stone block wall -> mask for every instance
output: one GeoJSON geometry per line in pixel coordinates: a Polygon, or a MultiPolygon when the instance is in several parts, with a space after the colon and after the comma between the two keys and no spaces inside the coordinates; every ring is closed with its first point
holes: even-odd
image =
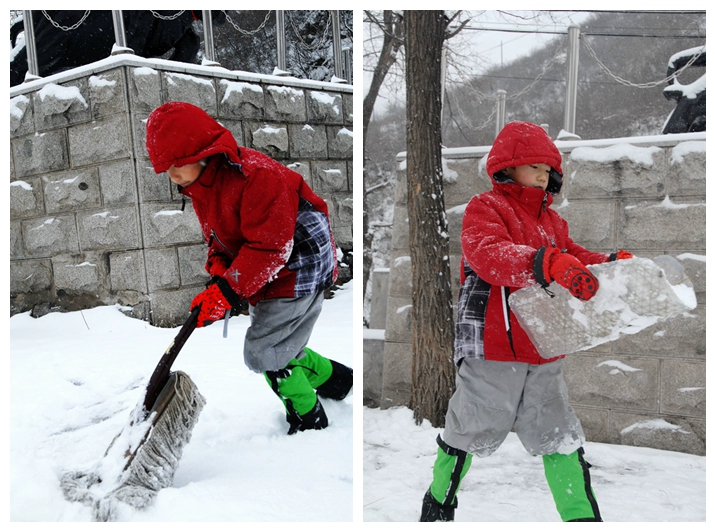
{"type": "MultiPolygon", "coordinates": [[[[564,187],[553,205],[568,222],[572,239],[590,249],[608,253],[623,248],[645,258],[665,254],[679,258],[694,284],[698,302],[696,310],[594,349],[566,356],[565,375],[572,402],[591,441],[638,445],[701,454],[705,454],[705,248],[706,244],[705,171],[705,133],[643,138],[556,142],[564,157],[564,187]]],[[[396,193],[386,327],[381,366],[382,384],[377,401],[373,390],[371,399],[383,408],[409,404],[411,385],[411,318],[412,292],[404,154],[399,163],[396,193]]],[[[455,315],[459,282],[461,220],[469,198],[492,188],[485,170],[485,157],[490,147],[443,151],[444,183],[451,249],[450,263],[455,315]]]]}
{"type": "Polygon", "coordinates": [[[10,100],[10,204],[11,314],[29,310],[39,304],[73,310],[100,304],[118,303],[132,308],[131,314],[165,327],[183,322],[189,302],[208,280],[204,267],[206,248],[189,200],[185,205],[166,174],[155,175],[145,148],[145,123],[152,110],[168,101],[186,101],[201,107],[232,131],[239,144],[262,151],[302,174],[311,187],[328,202],[336,242],[345,254],[352,252],[352,86],[253,74],[121,55],[80,69],[11,88],[10,100]]]}

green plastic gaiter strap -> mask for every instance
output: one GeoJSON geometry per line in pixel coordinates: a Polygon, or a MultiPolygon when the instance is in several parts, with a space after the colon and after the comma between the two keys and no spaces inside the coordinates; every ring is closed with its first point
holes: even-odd
{"type": "Polygon", "coordinates": [[[543,456],[545,475],[559,513],[564,522],[577,520],[602,521],[596,499],[591,487],[591,483],[589,471],[590,466],[583,457],[583,448],[579,448],[576,452],[567,455],[556,453],[543,456]]]}
{"type": "Polygon", "coordinates": [[[317,399],[315,392],[307,377],[310,372],[301,367],[298,362],[294,359],[282,370],[265,372],[264,375],[268,383],[284,404],[287,411],[295,410],[297,414],[302,416],[308,412],[315,406],[317,399]]]}
{"type": "Polygon", "coordinates": [[[433,480],[430,486],[430,490],[434,498],[441,504],[453,505],[456,499],[456,495],[462,480],[469,469],[472,461],[472,455],[464,451],[452,447],[445,443],[439,435],[437,437],[438,449],[433,471],[433,480]]]}
{"type": "Polygon", "coordinates": [[[302,350],[306,354],[295,363],[299,364],[311,370],[306,372],[306,376],[311,385],[314,389],[325,383],[332,374],[333,370],[331,360],[306,347],[302,350]]]}

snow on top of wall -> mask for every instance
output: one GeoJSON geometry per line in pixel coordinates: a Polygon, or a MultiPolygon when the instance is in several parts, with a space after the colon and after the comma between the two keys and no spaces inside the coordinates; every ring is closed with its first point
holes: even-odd
{"type": "Polygon", "coordinates": [[[333,95],[323,92],[311,91],[309,94],[312,99],[320,103],[331,106],[333,110],[336,114],[340,113],[339,101],[339,97],[337,95],[333,95]]]}
{"type": "Polygon", "coordinates": [[[363,339],[372,340],[385,340],[385,329],[363,329],[363,339]]]}
{"type": "Polygon", "coordinates": [[[684,156],[690,153],[706,153],[706,141],[689,141],[680,143],[672,148],[671,155],[671,164],[682,163],[684,156]]]}
{"type": "Polygon", "coordinates": [[[232,93],[238,93],[242,94],[246,90],[262,94],[264,89],[259,85],[256,84],[222,79],[220,82],[221,84],[226,86],[226,90],[223,98],[221,103],[223,103],[230,97],[232,93]]]}
{"type": "Polygon", "coordinates": [[[293,87],[277,86],[271,86],[271,90],[275,91],[273,92],[283,93],[291,95],[296,96],[302,95],[302,92],[300,90],[292,88],[293,87]]]}
{"type": "Polygon", "coordinates": [[[672,424],[662,419],[654,419],[635,423],[625,428],[620,431],[621,434],[626,434],[634,430],[640,429],[653,430],[668,430],[685,434],[689,434],[689,432],[685,431],[678,425],[672,424]]]}
{"type": "Polygon", "coordinates": [[[443,182],[448,183],[455,183],[458,181],[459,175],[457,171],[450,169],[448,164],[448,160],[442,157],[443,178],[443,182]]]}
{"type": "Polygon", "coordinates": [[[20,180],[10,182],[10,186],[18,186],[26,190],[32,190],[32,186],[28,183],[24,181],[20,180]]]}
{"type": "Polygon", "coordinates": [[[37,90],[49,82],[60,83],[86,76],[113,68],[124,66],[136,67],[133,73],[142,75],[153,74],[158,70],[170,72],[182,72],[201,76],[260,83],[270,83],[275,85],[313,89],[325,89],[333,91],[349,93],[353,93],[353,86],[342,83],[335,83],[296,78],[291,76],[278,76],[241,71],[236,70],[232,71],[223,67],[191,64],[155,58],[148,59],[131,54],[118,54],[93,63],[35,80],[26,82],[11,88],[10,93],[11,97],[37,90]]]}
{"type": "Polygon", "coordinates": [[[264,125],[260,128],[253,132],[254,135],[260,132],[263,132],[267,134],[278,134],[285,130],[285,128],[278,128],[265,124],[267,125],[264,125]]]}
{"type": "Polygon", "coordinates": [[[158,75],[158,71],[150,67],[139,67],[135,69],[134,69],[133,73],[136,77],[137,76],[158,75]]]}
{"type": "Polygon", "coordinates": [[[314,91],[310,93],[311,98],[321,103],[329,105],[335,105],[337,99],[338,99],[336,95],[332,95],[327,93],[314,91]]]}
{"type": "Polygon", "coordinates": [[[112,80],[106,79],[100,76],[89,76],[89,85],[93,87],[112,87],[116,85],[116,80],[112,80]]]}
{"type": "Polygon", "coordinates": [[[179,79],[193,82],[208,86],[213,88],[213,83],[209,80],[200,78],[187,74],[173,72],[169,72],[167,75],[167,80],[169,84],[176,85],[174,79],[179,79]]]}
{"type": "Polygon", "coordinates": [[[28,104],[30,100],[25,95],[20,95],[10,99],[10,115],[18,118],[22,118],[24,111],[24,106],[28,104]],[[20,107],[22,104],[23,108],[20,107]]]}
{"type": "Polygon", "coordinates": [[[648,166],[653,165],[653,155],[662,151],[662,148],[655,146],[643,147],[635,146],[627,144],[615,144],[604,148],[590,147],[578,147],[571,152],[571,159],[581,161],[608,162],[612,162],[627,158],[637,164],[648,166]]]}
{"type": "Polygon", "coordinates": [[[680,209],[687,208],[695,206],[704,206],[706,203],[690,204],[676,204],[670,199],[668,195],[666,195],[662,202],[656,205],[649,206],[648,208],[657,208],[676,209],[680,209]]]}
{"type": "Polygon", "coordinates": [[[50,83],[41,88],[38,94],[43,101],[48,97],[53,97],[58,100],[76,100],[83,104],[85,108],[89,106],[81,93],[79,87],[73,86],[62,86],[50,83]]]}
{"type": "Polygon", "coordinates": [[[638,368],[634,368],[622,362],[615,360],[608,360],[598,364],[597,367],[605,366],[609,366],[615,368],[608,373],[612,375],[619,374],[622,372],[638,372],[643,370],[638,368]]]}
{"type": "Polygon", "coordinates": [[[701,262],[706,262],[706,255],[702,255],[691,253],[683,253],[676,256],[676,258],[680,260],[693,260],[701,262]]]}

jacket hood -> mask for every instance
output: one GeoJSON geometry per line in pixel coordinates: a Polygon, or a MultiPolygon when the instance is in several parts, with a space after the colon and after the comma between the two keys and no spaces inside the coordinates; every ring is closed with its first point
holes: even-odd
{"type": "Polygon", "coordinates": [[[200,108],[185,102],[169,102],[155,109],[149,116],[146,126],[146,144],[150,159],[156,173],[165,172],[172,164],[178,167],[197,162],[212,155],[223,153],[233,162],[237,164],[241,162],[239,148],[231,132],[200,108]]]}
{"type": "Polygon", "coordinates": [[[532,164],[546,164],[552,169],[547,190],[553,194],[560,192],[562,180],[561,155],[558,149],[542,127],[532,123],[515,121],[506,124],[496,138],[488,155],[486,165],[487,173],[496,182],[506,182],[499,171],[513,167],[532,164]]]}

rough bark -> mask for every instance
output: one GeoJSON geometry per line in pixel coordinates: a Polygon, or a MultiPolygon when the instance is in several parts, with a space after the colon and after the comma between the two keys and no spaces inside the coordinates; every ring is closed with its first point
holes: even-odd
{"type": "Polygon", "coordinates": [[[440,63],[447,22],[443,11],[405,11],[406,58],[407,170],[408,207],[413,289],[412,298],[412,344],[413,354],[411,407],[417,423],[427,418],[434,426],[443,426],[449,399],[454,389],[453,343],[454,335],[449,257],[449,240],[443,193],[443,175],[441,157],[441,115],[440,63]]]}

